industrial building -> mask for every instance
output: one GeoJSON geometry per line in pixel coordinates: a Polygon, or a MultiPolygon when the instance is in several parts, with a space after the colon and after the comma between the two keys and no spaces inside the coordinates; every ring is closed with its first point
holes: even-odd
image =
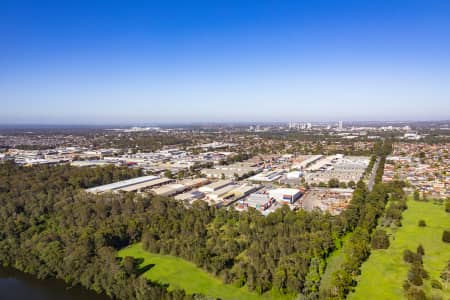
{"type": "Polygon", "coordinates": [[[268,191],[269,197],[274,199],[278,202],[287,204],[291,204],[295,202],[298,198],[300,198],[302,194],[300,190],[299,189],[287,188],[279,188],[277,189],[273,189],[268,191]]]}
{"type": "Polygon", "coordinates": [[[231,191],[237,187],[238,186],[234,184],[230,184],[223,187],[214,191],[214,192],[207,194],[207,198],[210,200],[212,200],[216,203],[223,201],[229,198],[233,197],[233,193],[230,193],[230,190],[231,191]]]}
{"type": "Polygon", "coordinates": [[[228,185],[232,184],[232,181],[230,180],[220,180],[207,185],[203,186],[199,188],[199,191],[205,193],[211,193],[216,191],[228,185]]]}
{"type": "Polygon", "coordinates": [[[300,157],[299,157],[295,163],[291,166],[291,169],[302,170],[303,170],[324,157],[323,155],[305,155],[300,157]]]}
{"type": "Polygon", "coordinates": [[[184,191],[187,189],[185,185],[177,183],[172,183],[174,184],[169,184],[150,190],[155,194],[161,196],[172,196],[179,193],[184,191]]]}
{"type": "Polygon", "coordinates": [[[191,202],[196,200],[201,199],[205,197],[205,194],[197,190],[194,190],[190,191],[177,195],[174,197],[176,200],[183,201],[191,202]]]}
{"type": "Polygon", "coordinates": [[[268,193],[261,193],[257,192],[259,193],[253,193],[246,198],[239,201],[236,207],[237,209],[242,210],[246,209],[250,207],[263,211],[270,207],[275,200],[274,199],[270,197],[268,193]]]}
{"type": "Polygon", "coordinates": [[[305,178],[308,183],[327,183],[331,179],[336,179],[340,182],[347,182],[352,181],[356,182],[361,179],[369,163],[369,157],[360,156],[349,156],[345,157],[342,155],[334,155],[324,158],[309,167],[305,173],[305,178]]]}
{"type": "Polygon", "coordinates": [[[252,193],[262,188],[262,185],[256,185],[242,184],[244,185],[239,185],[222,196],[223,203],[222,204],[226,206],[235,201],[242,198],[247,196],[252,193]]]}
{"type": "Polygon", "coordinates": [[[180,182],[182,184],[188,189],[197,188],[206,184],[209,183],[209,180],[204,178],[196,178],[192,179],[185,179],[180,182]]]}
{"type": "Polygon", "coordinates": [[[99,193],[109,192],[123,190],[127,188],[127,190],[133,189],[137,186],[139,185],[146,186],[152,184],[154,181],[159,179],[159,177],[157,176],[141,176],[143,177],[139,177],[131,179],[121,181],[109,184],[99,186],[87,189],[86,190],[87,192],[94,193],[98,194],[99,193]]]}
{"type": "Polygon", "coordinates": [[[174,180],[173,179],[165,178],[159,178],[149,182],[145,182],[125,187],[119,190],[122,190],[120,191],[132,192],[136,191],[139,192],[151,189],[157,187],[174,182],[174,180]]]}
{"type": "Polygon", "coordinates": [[[284,171],[270,171],[266,172],[260,173],[249,178],[248,179],[249,181],[260,182],[272,182],[279,179],[283,176],[284,171]]]}
{"type": "Polygon", "coordinates": [[[100,160],[82,160],[78,161],[73,161],[69,164],[72,166],[77,167],[89,167],[104,166],[112,164],[116,164],[115,163],[114,161],[100,160]]]}
{"type": "Polygon", "coordinates": [[[286,179],[291,180],[296,180],[300,179],[301,176],[303,176],[303,173],[299,171],[292,171],[286,174],[286,179]]]}
{"type": "Polygon", "coordinates": [[[245,176],[249,174],[254,174],[262,171],[263,168],[247,163],[234,163],[236,164],[216,166],[215,168],[204,169],[200,172],[209,178],[220,178],[224,177],[230,179],[234,179],[236,176],[241,177],[245,176]]]}

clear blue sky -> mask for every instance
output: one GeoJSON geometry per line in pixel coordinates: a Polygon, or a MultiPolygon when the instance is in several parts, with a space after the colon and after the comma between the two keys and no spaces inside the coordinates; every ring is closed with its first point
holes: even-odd
{"type": "Polygon", "coordinates": [[[189,1],[33,1],[5,0],[0,2],[0,123],[130,123],[153,122],[239,121],[365,120],[450,119],[450,1],[416,0],[262,1],[229,0],[189,1]]]}

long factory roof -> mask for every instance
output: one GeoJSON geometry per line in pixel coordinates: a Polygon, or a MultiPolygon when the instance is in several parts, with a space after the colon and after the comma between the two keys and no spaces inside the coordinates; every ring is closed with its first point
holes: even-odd
{"type": "Polygon", "coordinates": [[[121,181],[109,184],[99,186],[87,189],[85,190],[88,192],[99,193],[103,192],[116,190],[130,186],[143,183],[154,180],[159,179],[159,176],[150,175],[148,176],[144,176],[126,180],[121,181]]]}

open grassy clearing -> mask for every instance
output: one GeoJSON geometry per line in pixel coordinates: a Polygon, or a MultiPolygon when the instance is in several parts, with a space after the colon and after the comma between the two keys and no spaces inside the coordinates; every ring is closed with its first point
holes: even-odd
{"type": "Polygon", "coordinates": [[[143,274],[143,276],[153,281],[169,284],[169,290],[178,289],[184,289],[188,294],[199,293],[209,296],[224,299],[261,299],[292,299],[295,297],[280,294],[274,291],[259,295],[257,293],[248,291],[246,287],[237,287],[233,285],[223,283],[220,279],[213,276],[190,262],[178,257],[167,255],[156,254],[145,251],[140,244],[134,244],[119,251],[118,257],[132,256],[136,259],[144,259],[139,267],[153,266],[143,274]]]}
{"type": "Polygon", "coordinates": [[[345,249],[348,241],[351,236],[351,233],[345,236],[342,240],[342,246],[334,251],[330,256],[327,261],[327,265],[324,273],[321,279],[320,287],[320,291],[323,292],[330,289],[332,284],[333,275],[336,271],[340,269],[341,265],[345,262],[345,249]]]}
{"type": "Polygon", "coordinates": [[[439,279],[440,274],[450,257],[450,244],[442,242],[442,237],[443,229],[450,229],[450,214],[446,213],[443,205],[437,205],[432,202],[419,202],[412,200],[408,200],[408,208],[403,214],[402,227],[395,230],[390,229],[386,230],[392,235],[390,239],[391,244],[389,248],[385,250],[373,250],[369,258],[362,266],[362,273],[355,291],[349,295],[348,299],[404,299],[404,294],[402,285],[407,276],[409,265],[403,261],[403,250],[409,249],[415,252],[418,245],[422,244],[425,250],[425,255],[423,259],[425,270],[429,272],[430,278],[424,281],[424,290],[429,298],[432,295],[440,295],[445,299],[450,299],[450,289],[440,291],[436,289],[431,288],[430,280],[433,279],[439,279]],[[418,227],[418,221],[422,219],[426,221],[427,227],[418,227]]]}

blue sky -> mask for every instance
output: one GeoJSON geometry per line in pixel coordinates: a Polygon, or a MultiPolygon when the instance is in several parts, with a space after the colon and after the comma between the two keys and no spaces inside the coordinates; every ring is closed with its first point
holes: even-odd
{"type": "Polygon", "coordinates": [[[403,120],[425,120],[450,119],[450,1],[415,0],[329,1],[232,1],[38,1],[4,0],[0,5],[0,123],[71,123],[75,124],[234,121],[403,120]]]}

